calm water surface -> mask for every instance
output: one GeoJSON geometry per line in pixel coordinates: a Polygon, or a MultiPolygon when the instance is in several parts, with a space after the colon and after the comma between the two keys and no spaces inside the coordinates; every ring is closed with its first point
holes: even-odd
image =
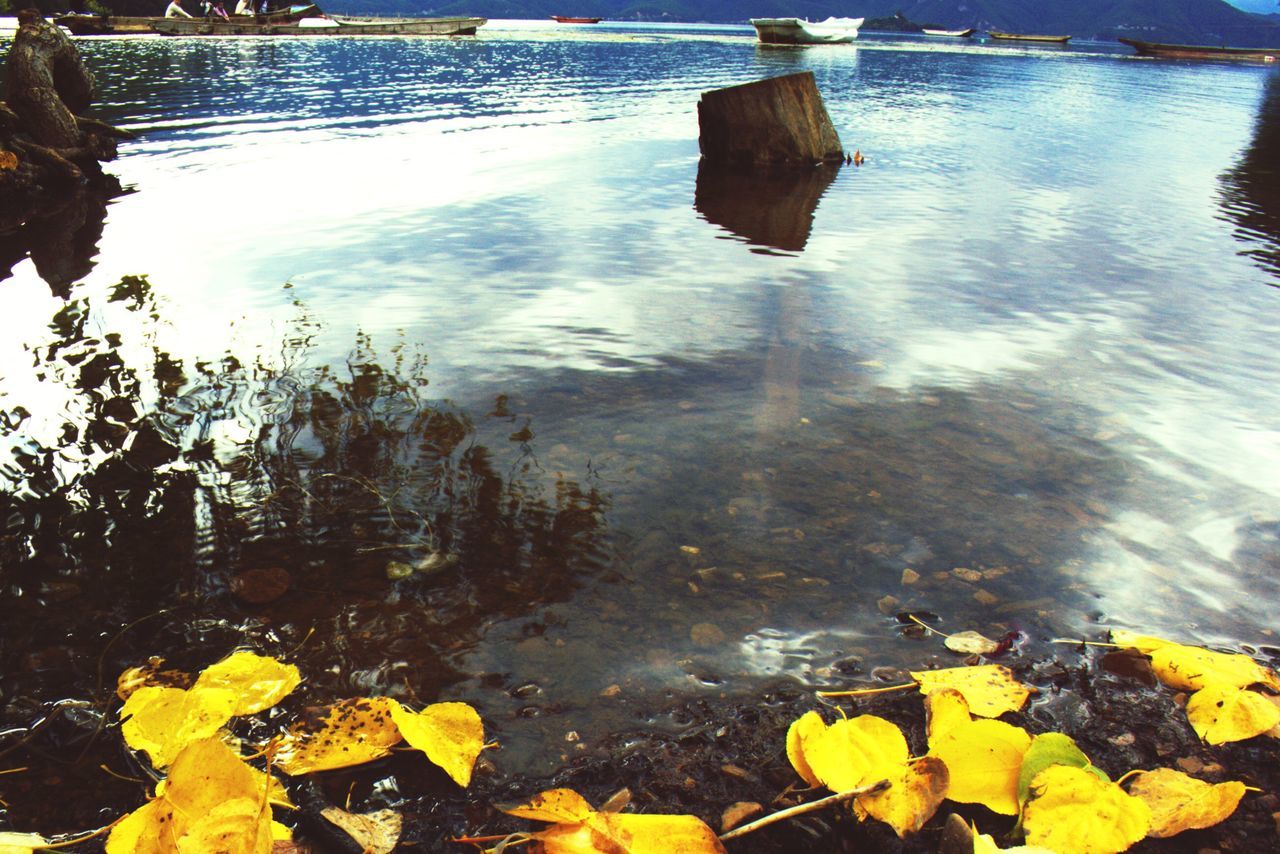
{"type": "Polygon", "coordinates": [[[300,661],[312,702],[367,692],[474,702],[504,749],[492,759],[501,773],[544,772],[629,726],[688,724],[658,715],[672,696],[748,694],[779,678],[810,687],[872,677],[876,668],[954,663],[936,638],[905,638],[894,613],[930,612],[944,631],[1024,632],[1021,654],[1059,654],[1049,641],[1127,627],[1270,654],[1280,565],[1280,393],[1272,375],[1280,312],[1280,206],[1276,202],[1280,85],[1270,68],[1140,61],[1110,45],[1028,48],[870,36],[851,47],[761,48],[745,27],[569,28],[495,21],[471,39],[221,40],[130,38],[79,41],[103,91],[98,116],[139,133],[111,169],[133,192],[85,215],[81,231],[42,233],[30,258],[11,248],[0,343],[4,510],[0,699],[11,727],[49,701],[91,695],[100,679],[155,653],[199,669],[242,641],[300,661]],[[699,172],[696,101],[704,90],[806,69],[814,73],[843,142],[867,163],[780,182],[699,172]],[[260,605],[243,585],[271,567],[287,571],[290,591],[260,605]]]}

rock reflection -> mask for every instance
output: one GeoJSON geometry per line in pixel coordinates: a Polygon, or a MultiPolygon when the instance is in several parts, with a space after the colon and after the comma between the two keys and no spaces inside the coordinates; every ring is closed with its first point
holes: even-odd
{"type": "MultiPolygon", "coordinates": [[[[1237,236],[1252,246],[1244,252],[1275,276],[1280,276],[1280,79],[1271,75],[1255,123],[1253,140],[1235,167],[1222,176],[1224,210],[1237,224],[1237,236]]],[[[1272,286],[1280,286],[1273,280],[1272,286]]]]}
{"type": "MultiPolygon", "coordinates": [[[[604,495],[564,475],[548,485],[523,435],[530,420],[499,406],[478,420],[460,407],[425,399],[425,360],[399,352],[383,355],[361,339],[342,370],[282,368],[228,354],[219,364],[188,364],[127,333],[103,333],[102,307],[79,297],[68,301],[49,322],[54,335],[32,355],[31,396],[19,401],[11,372],[0,424],[6,456],[0,469],[1,520],[0,730],[24,731],[49,703],[68,696],[109,702],[114,673],[157,654],[178,668],[197,669],[245,642],[296,660],[307,675],[309,702],[375,692],[429,702],[460,677],[449,662],[481,636],[485,624],[567,597],[602,563],[604,495]],[[413,568],[408,578],[392,578],[393,561],[413,568]]],[[[34,767],[23,787],[6,791],[6,801],[28,821],[38,822],[44,808],[58,811],[45,827],[86,826],[112,796],[50,797],[55,776],[74,788],[64,767],[42,784],[44,759],[17,755],[8,758],[34,767]]],[[[88,748],[97,736],[96,718],[79,727],[65,716],[43,730],[30,749],[93,768],[105,758],[88,748]]],[[[107,296],[148,328],[160,316],[147,278],[130,276],[107,296]]]]}
{"type": "Polygon", "coordinates": [[[7,222],[0,218],[0,280],[8,278],[16,265],[27,257],[31,258],[40,277],[48,283],[54,295],[67,299],[72,284],[81,279],[92,269],[102,231],[109,199],[121,193],[117,184],[105,191],[87,188],[65,198],[60,198],[32,211],[24,211],[22,218],[7,222]]]}
{"type": "Polygon", "coordinates": [[[839,165],[828,164],[811,168],[778,167],[774,168],[736,169],[703,161],[699,163],[696,184],[694,206],[705,220],[743,238],[750,244],[791,252],[803,251],[811,232],[815,211],[820,199],[839,171],[839,165]]]}

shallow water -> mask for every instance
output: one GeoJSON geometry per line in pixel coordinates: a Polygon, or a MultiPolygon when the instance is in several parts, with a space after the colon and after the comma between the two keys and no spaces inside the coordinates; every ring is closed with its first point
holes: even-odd
{"type": "Polygon", "coordinates": [[[1272,653],[1280,526],[1280,395],[1270,377],[1280,286],[1276,157],[1280,86],[1270,68],[1141,61],[1113,46],[1026,47],[869,36],[852,46],[762,48],[745,27],[567,27],[495,21],[471,39],[228,40],[113,38],[78,41],[103,90],[98,116],[139,132],[111,168],[133,192],[86,216],[79,233],[39,232],[33,246],[11,248],[0,358],[5,480],[0,695],[9,727],[53,700],[83,697],[150,654],[196,670],[243,642],[298,660],[310,682],[298,703],[366,693],[473,702],[504,749],[493,761],[501,773],[543,772],[628,726],[685,724],[659,714],[671,696],[748,693],[779,677],[807,687],[953,660],[936,639],[905,637],[897,612],[929,612],[943,631],[1023,632],[1022,654],[1051,654],[1056,636],[1100,638],[1111,625],[1272,653]],[[696,101],[707,90],[802,69],[813,71],[844,144],[867,162],[787,182],[735,179],[698,168],[696,101]],[[288,571],[290,591],[256,606],[232,592],[237,579],[270,566],[288,571]],[[390,561],[428,569],[391,581],[390,561]]]}

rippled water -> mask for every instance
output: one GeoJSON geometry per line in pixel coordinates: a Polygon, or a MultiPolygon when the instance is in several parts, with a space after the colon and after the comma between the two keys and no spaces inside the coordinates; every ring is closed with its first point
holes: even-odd
{"type": "Polygon", "coordinates": [[[473,701],[503,745],[501,771],[546,770],[614,731],[654,722],[671,695],[752,692],[767,678],[826,685],[876,668],[950,660],[935,639],[904,638],[894,613],[931,612],[944,630],[1023,631],[1023,654],[1054,654],[1049,640],[1127,626],[1195,641],[1270,649],[1280,561],[1280,401],[1271,375],[1280,304],[1277,156],[1280,86],[1270,68],[1141,61],[1110,45],[1028,48],[870,36],[849,47],[762,48],[745,27],[559,27],[495,21],[471,39],[84,39],[78,43],[102,86],[100,117],[138,132],[111,168],[131,190],[77,232],[15,264],[4,286],[2,372],[5,495],[3,693],[10,722],[36,702],[86,695],[107,674],[154,653],[198,669],[244,638],[301,661],[312,702],[364,692],[473,701]],[[789,180],[735,178],[698,169],[696,99],[707,90],[802,69],[813,71],[843,142],[867,163],[789,180]],[[264,605],[245,602],[236,581],[271,566],[287,571],[292,589],[264,605]],[[429,569],[391,581],[390,561],[429,569]]]}

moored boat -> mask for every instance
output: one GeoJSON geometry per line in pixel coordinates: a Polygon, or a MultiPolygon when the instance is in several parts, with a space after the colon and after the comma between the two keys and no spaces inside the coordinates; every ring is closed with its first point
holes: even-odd
{"type": "Polygon", "coordinates": [[[1165,58],[1265,62],[1274,62],[1280,59],[1280,48],[1240,48],[1159,43],[1123,38],[1118,41],[1134,48],[1139,55],[1165,58]]]}
{"type": "Polygon", "coordinates": [[[1034,42],[1064,44],[1069,41],[1072,37],[1071,35],[1054,35],[1022,34],[1008,33],[1000,31],[991,30],[987,33],[992,39],[1003,40],[1029,41],[1034,42]]]}
{"type": "MultiPolygon", "coordinates": [[[[66,28],[71,34],[76,36],[146,34],[155,32],[151,24],[167,19],[161,17],[139,16],[116,16],[77,14],[69,14],[53,18],[53,22],[66,28]]],[[[304,18],[320,16],[322,12],[315,4],[293,6],[253,16],[232,16],[231,22],[267,24],[288,23],[298,21],[304,18]]]]}
{"type": "Polygon", "coordinates": [[[830,17],[820,22],[812,22],[797,18],[768,18],[750,19],[761,42],[771,44],[808,44],[845,43],[854,41],[865,18],[840,18],[830,17]]]}
{"type": "Polygon", "coordinates": [[[949,37],[966,38],[972,36],[975,31],[975,28],[970,28],[955,30],[951,30],[924,28],[923,33],[930,36],[949,37]]]}
{"type": "Polygon", "coordinates": [[[552,15],[551,18],[559,23],[574,24],[592,24],[599,23],[602,19],[598,17],[581,17],[552,15]]]}
{"type": "Polygon", "coordinates": [[[487,23],[487,19],[478,17],[418,18],[358,18],[318,17],[285,24],[261,24],[249,22],[167,18],[152,24],[153,31],[163,35],[184,36],[340,36],[366,35],[433,35],[437,36],[474,35],[477,29],[487,23]]]}

